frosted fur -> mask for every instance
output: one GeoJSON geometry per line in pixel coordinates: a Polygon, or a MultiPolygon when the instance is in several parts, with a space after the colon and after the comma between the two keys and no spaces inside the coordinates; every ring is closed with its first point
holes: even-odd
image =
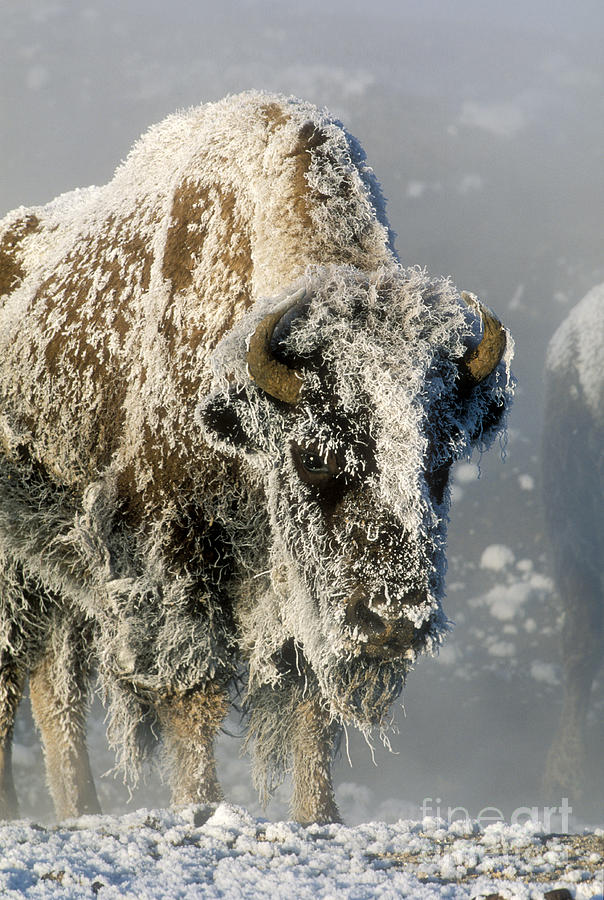
{"type": "MultiPolygon", "coordinates": [[[[50,631],[85,621],[110,714],[110,737],[124,771],[134,780],[171,708],[183,710],[199,696],[197,727],[209,715],[209,735],[223,713],[221,697],[238,673],[246,676],[251,742],[256,744],[256,777],[261,787],[297,759],[287,724],[307,717],[294,746],[312,740],[318,789],[304,801],[303,782],[295,787],[303,817],[331,818],[335,809],[327,776],[334,737],[341,723],[384,727],[407,670],[421,649],[433,650],[447,628],[442,610],[449,464],[476,445],[485,448],[502,429],[512,390],[509,367],[512,349],[484,383],[465,393],[458,388],[459,360],[480,337],[480,317],[447,281],[398,263],[377,182],[356,140],[325,112],[294,98],[251,92],[173,115],[144,134],[106,187],[74,191],[43,207],[15,210],[0,222],[0,555],[7,587],[0,596],[2,656],[24,673],[54,652],[46,640],[50,631]],[[291,408],[258,389],[249,370],[246,347],[261,318],[302,287],[306,293],[305,313],[294,320],[283,346],[303,362],[301,402],[291,408]],[[302,481],[292,452],[294,444],[339,457],[339,498],[329,509],[302,481]],[[347,613],[360,596],[397,644],[387,652],[347,613]]],[[[175,771],[174,797],[187,793],[175,771]]]]}
{"type": "Polygon", "coordinates": [[[543,502],[558,596],[564,613],[562,627],[563,701],[559,724],[547,757],[543,786],[549,797],[560,795],[580,800],[588,786],[587,719],[593,682],[604,660],[604,576],[602,562],[604,551],[603,529],[604,483],[604,283],[596,286],[573,308],[554,334],[548,347],[546,366],[546,396],[542,444],[543,502]]]}
{"type": "Polygon", "coordinates": [[[303,416],[279,417],[270,398],[260,391],[250,392],[245,358],[246,338],[276,301],[257,303],[222,341],[214,353],[215,388],[228,394],[240,387],[246,394],[236,405],[245,429],[258,438],[253,453],[246,454],[250,463],[264,474],[273,535],[271,589],[262,597],[255,596],[241,629],[250,645],[250,687],[277,678],[272,658],[290,636],[303,648],[335,717],[363,726],[382,717],[401,686],[404,672],[422,646],[433,650],[447,627],[441,605],[445,567],[444,549],[449,495],[435,506],[426,483],[426,469],[435,469],[468,452],[476,442],[487,448],[495,432],[481,432],[481,422],[494,398],[503,405],[510,391],[509,368],[504,362],[487,387],[476,389],[471,403],[451,403],[458,363],[476,327],[475,314],[466,309],[449,281],[433,279],[420,269],[388,269],[365,276],[353,268],[311,269],[303,282],[313,299],[304,317],[294,322],[289,342],[294,353],[311,358],[318,351],[331,380],[327,391],[316,372],[305,372],[302,398],[303,416]],[[367,422],[379,473],[366,479],[362,509],[370,539],[379,543],[394,525],[401,542],[377,568],[360,559],[356,577],[368,582],[376,594],[385,584],[392,609],[397,610],[409,593],[422,588],[428,595],[423,603],[405,606],[405,615],[416,628],[430,624],[421,641],[406,649],[405,660],[388,667],[360,660],[364,639],[343,625],[347,596],[354,584],[343,553],[328,551],[335,534],[327,534],[320,515],[308,510],[308,488],[300,482],[286,453],[282,474],[274,465],[292,439],[301,444],[317,443],[325,455],[329,450],[346,453],[346,469],[353,475],[365,467],[350,440],[355,424],[367,422]],[[363,682],[367,690],[375,671],[385,695],[382,703],[373,695],[371,713],[358,711],[342,671],[342,660],[352,660],[364,671],[363,682]],[[280,504],[286,479],[293,486],[286,510],[280,504]],[[333,423],[339,415],[351,431],[339,434],[333,423]],[[307,522],[291,515],[292,507],[310,516],[307,522]],[[304,540],[298,560],[294,550],[303,532],[304,540]]]}
{"type": "Polygon", "coordinates": [[[568,379],[576,378],[594,417],[604,424],[604,378],[600,375],[604,370],[604,345],[602,338],[604,331],[604,282],[592,288],[586,295],[573,309],[556,331],[549,344],[546,364],[548,372],[557,373],[568,379]]]}

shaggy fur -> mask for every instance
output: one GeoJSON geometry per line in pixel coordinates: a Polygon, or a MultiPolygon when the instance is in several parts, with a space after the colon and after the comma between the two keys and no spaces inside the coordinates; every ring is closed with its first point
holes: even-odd
{"type": "Polygon", "coordinates": [[[547,393],[542,448],[543,500],[553,557],[555,578],[564,614],[562,637],[562,656],[564,672],[564,696],[559,726],[548,755],[544,779],[545,792],[552,797],[567,796],[579,801],[584,793],[586,722],[593,682],[604,660],[604,531],[603,527],[604,475],[604,284],[593,288],[571,312],[552,338],[548,351],[546,374],[547,393]]]}
{"type": "MultiPolygon", "coordinates": [[[[262,792],[293,766],[295,815],[303,821],[337,818],[328,767],[340,724],[386,727],[389,707],[418,651],[437,647],[447,626],[442,610],[448,467],[473,446],[487,447],[502,429],[510,396],[511,338],[504,360],[484,382],[471,390],[459,381],[459,360],[480,335],[480,319],[448,281],[400,266],[395,256],[378,186],[357,142],[330,116],[296,99],[250,92],[170,117],[143,136],[107,186],[69,193],[45,207],[12,212],[0,224],[4,271],[0,283],[0,555],[6,587],[0,596],[4,747],[8,745],[20,679],[46,661],[57,630],[75,634],[74,623],[85,622],[90,638],[78,671],[87,672],[92,648],[110,713],[110,737],[124,771],[134,780],[156,737],[163,736],[175,802],[218,798],[211,743],[225,710],[225,691],[244,665],[256,780],[262,792]],[[247,365],[247,343],[263,316],[302,287],[304,308],[282,336],[282,352],[299,361],[303,385],[296,405],[276,400],[255,384],[247,365]],[[313,489],[303,468],[311,457],[333,467],[322,489],[313,489]]],[[[75,679],[66,666],[52,664],[60,697],[75,679]]],[[[67,788],[76,810],[86,786],[81,779],[67,788]]],[[[10,786],[0,812],[15,810],[10,786]]],[[[50,768],[57,753],[46,748],[50,768]]]]}

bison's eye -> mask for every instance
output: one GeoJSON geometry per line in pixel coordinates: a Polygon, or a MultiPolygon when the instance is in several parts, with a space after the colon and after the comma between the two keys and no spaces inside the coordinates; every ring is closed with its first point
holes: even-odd
{"type": "Polygon", "coordinates": [[[319,454],[311,450],[300,450],[300,460],[305,470],[310,474],[331,474],[328,464],[319,454]]]}
{"type": "Polygon", "coordinates": [[[301,446],[292,441],[291,447],[292,457],[296,470],[303,481],[308,484],[325,485],[341,472],[341,467],[338,462],[336,455],[330,450],[325,457],[313,446],[301,446]]]}

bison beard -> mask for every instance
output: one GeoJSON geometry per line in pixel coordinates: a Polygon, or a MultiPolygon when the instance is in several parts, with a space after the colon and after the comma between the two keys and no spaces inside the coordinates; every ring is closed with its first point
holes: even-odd
{"type": "Polygon", "coordinates": [[[90,670],[95,664],[110,714],[109,736],[124,772],[134,780],[159,735],[175,804],[220,799],[212,748],[234,679],[245,679],[249,745],[254,747],[256,783],[265,799],[286,770],[294,773],[293,813],[300,822],[338,819],[329,770],[341,725],[387,729],[390,707],[419,651],[436,649],[448,627],[442,610],[449,467],[475,446],[484,449],[501,433],[512,392],[509,367],[513,345],[498,321],[447,281],[401,266],[395,256],[377,184],[356,141],[336,121],[303,102],[252,92],[170,118],[143,137],[107,187],[76,192],[25,215],[19,209],[0,224],[3,257],[0,384],[0,561],[0,816],[17,813],[10,768],[10,737],[24,678],[31,673],[35,714],[45,743],[49,780],[59,817],[98,809],[82,732],[90,670]]]}

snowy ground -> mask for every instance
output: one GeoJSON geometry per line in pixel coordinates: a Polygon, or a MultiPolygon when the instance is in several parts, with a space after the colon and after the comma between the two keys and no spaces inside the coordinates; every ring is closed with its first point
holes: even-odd
{"type": "Polygon", "coordinates": [[[547,834],[531,823],[514,825],[492,824],[484,827],[463,820],[446,825],[443,820],[427,817],[421,821],[401,820],[391,825],[377,822],[351,827],[337,825],[303,827],[290,822],[273,823],[251,817],[244,809],[223,803],[217,809],[190,807],[178,813],[143,809],[122,817],[92,816],[47,829],[26,821],[0,827],[0,896],[7,898],[131,898],[137,900],[200,898],[356,898],[483,898],[496,893],[502,898],[542,898],[547,891],[564,888],[577,900],[602,898],[604,871],[604,831],[582,836],[547,834]]]}
{"type": "MultiPolygon", "coordinates": [[[[509,325],[516,339],[515,373],[520,381],[504,466],[495,452],[471,462],[455,470],[446,611],[456,625],[438,658],[420,660],[394,713],[401,734],[393,736],[393,755],[375,747],[376,768],[362,739],[350,733],[350,766],[345,748],[335,767],[336,793],[348,828],[304,829],[287,824],[287,784],[266,812],[273,825],[228,806],[199,827],[190,816],[133,810],[166,806],[169,794],[155,775],[129,802],[121,782],[102,776],[112,766],[99,707],[91,715],[91,757],[103,809],[113,815],[55,828],[43,780],[41,752],[25,702],[16,729],[15,772],[22,812],[31,822],[0,827],[0,896],[218,896],[219,889],[243,896],[374,896],[537,897],[563,883],[575,897],[602,897],[602,876],[591,854],[601,853],[604,818],[604,672],[596,683],[588,726],[588,793],[569,820],[569,830],[580,833],[587,822],[592,838],[564,835],[544,841],[533,824],[515,828],[498,822],[467,837],[455,825],[441,831],[422,814],[462,806],[472,819],[491,806],[509,823],[519,807],[544,808],[538,785],[561,705],[560,624],[539,503],[539,448],[545,347],[559,323],[586,291],[603,278],[604,21],[601,0],[561,4],[540,0],[491,4],[478,0],[374,0],[308,0],[303,4],[257,0],[172,0],[2,0],[0,7],[0,214],[21,203],[44,203],[65,189],[106,181],[137,135],[175,109],[253,87],[291,92],[331,109],[361,141],[383,187],[402,260],[451,276],[460,287],[478,292],[509,325]]],[[[261,816],[237,736],[223,735],[218,748],[219,774],[229,801],[261,816]]],[[[562,821],[542,822],[544,831],[564,831],[562,821]]]]}

